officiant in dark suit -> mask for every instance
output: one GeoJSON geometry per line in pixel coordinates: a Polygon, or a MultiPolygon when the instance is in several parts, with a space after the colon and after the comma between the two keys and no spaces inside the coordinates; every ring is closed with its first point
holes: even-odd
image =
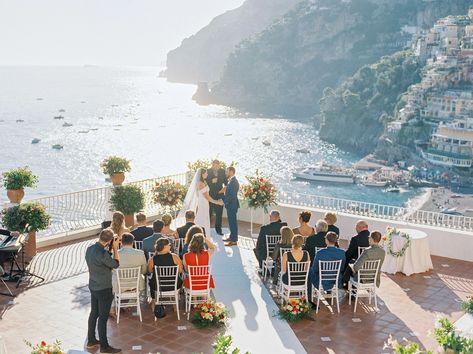
{"type": "MultiPolygon", "coordinates": [[[[209,194],[213,199],[218,200],[223,198],[224,194],[224,188],[222,188],[228,184],[228,182],[225,171],[221,166],[219,160],[214,160],[212,163],[212,167],[208,171],[208,176],[206,181],[209,187],[209,194]]],[[[215,212],[215,229],[218,235],[223,235],[222,228],[222,220],[223,206],[212,203],[209,204],[210,219],[215,212]]]]}

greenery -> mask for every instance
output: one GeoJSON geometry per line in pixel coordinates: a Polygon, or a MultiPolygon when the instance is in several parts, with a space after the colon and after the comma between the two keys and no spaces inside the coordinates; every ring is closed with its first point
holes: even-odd
{"type": "Polygon", "coordinates": [[[390,335],[387,343],[385,344],[384,349],[388,348],[393,350],[394,353],[403,354],[432,354],[432,352],[430,351],[423,351],[418,343],[412,342],[410,342],[405,339],[403,340],[407,343],[404,345],[400,344],[397,340],[393,339],[392,335],[390,335]]]}
{"type": "Polygon", "coordinates": [[[473,315],[473,296],[467,296],[466,301],[464,301],[462,305],[462,309],[466,312],[472,315],[473,315]]]}
{"type": "Polygon", "coordinates": [[[44,341],[42,341],[38,344],[34,345],[30,342],[25,340],[26,345],[32,349],[33,350],[29,353],[32,354],[65,354],[61,347],[61,342],[58,340],[51,344],[48,344],[44,341]]]}
{"type": "Polygon", "coordinates": [[[121,212],[126,215],[130,215],[138,212],[144,209],[145,205],[145,195],[139,186],[133,185],[127,185],[123,186],[116,186],[112,189],[112,193],[110,201],[112,206],[113,210],[121,212]]]}
{"type": "MultiPolygon", "coordinates": [[[[238,348],[231,349],[232,342],[232,338],[231,335],[218,334],[215,341],[212,346],[213,350],[213,354],[236,354],[240,353],[240,349],[238,348]]],[[[246,352],[246,354],[249,354],[249,352],[246,352]]]]}
{"type": "Polygon", "coordinates": [[[326,88],[320,103],[322,122],[320,132],[322,138],[349,148],[354,148],[363,153],[371,151],[376,147],[379,138],[384,131],[386,124],[394,118],[396,105],[399,109],[402,104],[398,104],[401,98],[410,85],[420,81],[420,75],[421,65],[411,51],[403,51],[382,58],[376,64],[363,66],[351,78],[347,80],[337,89],[326,88]]]}
{"type": "Polygon", "coordinates": [[[44,230],[44,229],[48,228],[50,221],[50,216],[46,212],[43,204],[36,202],[28,202],[7,209],[3,211],[2,224],[9,230],[23,232],[44,230]]]}
{"type": "Polygon", "coordinates": [[[22,189],[26,187],[35,187],[38,181],[38,177],[34,175],[28,167],[22,167],[20,168],[13,169],[7,172],[3,173],[3,185],[7,190],[22,189]]]}
{"type": "Polygon", "coordinates": [[[111,156],[102,161],[101,165],[100,165],[104,174],[110,175],[110,176],[115,173],[123,173],[131,171],[130,161],[125,158],[117,156],[111,156]]]}
{"type": "Polygon", "coordinates": [[[189,162],[187,163],[187,167],[188,171],[196,171],[200,168],[203,168],[208,169],[211,167],[213,159],[214,160],[219,160],[221,168],[225,169],[230,166],[235,166],[238,164],[234,161],[231,161],[228,165],[225,161],[221,160],[217,157],[216,158],[208,159],[199,159],[193,162],[189,162]]]}
{"type": "Polygon", "coordinates": [[[434,331],[435,338],[444,350],[452,350],[456,353],[460,353],[465,354],[473,352],[473,339],[469,339],[462,336],[456,334],[454,326],[452,322],[446,318],[443,318],[438,321],[437,326],[434,331]]]}

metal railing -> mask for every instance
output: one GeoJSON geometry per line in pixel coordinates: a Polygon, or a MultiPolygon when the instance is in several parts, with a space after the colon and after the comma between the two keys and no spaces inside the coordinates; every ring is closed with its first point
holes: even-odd
{"type": "MultiPolygon", "coordinates": [[[[290,192],[280,192],[278,198],[279,203],[291,205],[297,207],[311,207],[356,215],[363,217],[373,217],[377,218],[464,230],[473,231],[473,218],[457,215],[451,215],[435,212],[411,209],[403,207],[386,205],[336,198],[290,192]]],[[[98,226],[105,220],[110,220],[111,214],[109,203],[112,187],[109,186],[30,200],[44,204],[51,217],[51,226],[46,230],[39,232],[38,237],[43,237],[76,231],[98,226]]],[[[156,183],[169,179],[185,185],[189,176],[185,173],[131,182],[129,184],[140,186],[145,194],[145,212],[149,215],[155,215],[163,211],[162,207],[154,201],[152,191],[156,183]]]]}
{"type": "Polygon", "coordinates": [[[313,207],[322,209],[368,217],[372,217],[397,221],[401,221],[426,225],[473,231],[473,217],[467,217],[459,215],[452,215],[436,212],[420,210],[415,210],[403,207],[384,205],[375,203],[356,201],[351,200],[290,192],[280,192],[278,196],[279,203],[303,207],[313,207]]]}

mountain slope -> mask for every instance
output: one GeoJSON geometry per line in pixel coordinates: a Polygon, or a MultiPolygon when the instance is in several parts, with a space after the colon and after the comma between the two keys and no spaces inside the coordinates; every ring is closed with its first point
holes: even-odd
{"type": "Polygon", "coordinates": [[[211,82],[219,79],[225,63],[230,53],[234,50],[236,45],[243,40],[257,34],[297,4],[301,0],[247,0],[238,8],[227,12],[213,19],[209,24],[194,35],[185,39],[179,47],[169,52],[167,58],[167,68],[163,75],[171,82],[195,83],[200,81],[211,82]]]}
{"type": "Polygon", "coordinates": [[[430,1],[416,0],[318,0],[302,2],[278,21],[254,38],[241,42],[229,58],[220,81],[212,87],[212,102],[236,107],[247,110],[268,113],[301,116],[310,116],[317,113],[324,88],[328,86],[335,87],[357,71],[361,66],[375,62],[383,56],[388,55],[403,49],[412,36],[400,29],[405,25],[428,28],[439,18],[448,15],[465,13],[473,0],[434,0],[430,1]]]}

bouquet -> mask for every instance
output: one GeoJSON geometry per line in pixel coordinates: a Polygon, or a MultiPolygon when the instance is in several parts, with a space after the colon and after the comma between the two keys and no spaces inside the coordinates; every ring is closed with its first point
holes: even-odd
{"type": "Polygon", "coordinates": [[[153,198],[155,202],[163,206],[168,207],[175,207],[182,203],[185,197],[186,193],[186,187],[183,185],[170,179],[166,179],[161,182],[157,182],[153,190],[153,198]]]}
{"type": "Polygon", "coordinates": [[[277,195],[277,191],[271,180],[263,175],[259,170],[256,170],[255,176],[246,176],[249,183],[244,185],[242,188],[243,199],[247,202],[250,208],[256,208],[263,207],[266,212],[268,207],[272,205],[276,205],[277,195]]]}
{"type": "Polygon", "coordinates": [[[47,344],[45,341],[41,341],[39,344],[33,345],[31,342],[25,341],[26,345],[32,349],[32,350],[30,354],[65,354],[61,347],[61,342],[57,340],[55,342],[51,344],[47,344]]]}
{"type": "Polygon", "coordinates": [[[209,299],[207,302],[195,305],[193,307],[197,310],[192,319],[192,323],[194,323],[197,327],[201,328],[213,326],[219,326],[224,324],[228,316],[228,311],[225,306],[221,303],[217,303],[209,299]]]}
{"type": "Polygon", "coordinates": [[[310,304],[303,298],[297,299],[291,299],[279,309],[279,317],[288,321],[293,322],[302,319],[310,319],[312,315],[312,308],[310,304]]]}

